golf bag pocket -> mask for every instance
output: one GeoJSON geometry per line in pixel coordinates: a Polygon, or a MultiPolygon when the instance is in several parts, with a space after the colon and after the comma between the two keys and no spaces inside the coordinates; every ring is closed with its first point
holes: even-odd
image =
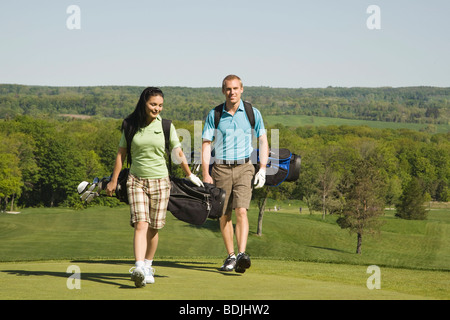
{"type": "Polygon", "coordinates": [[[171,185],[170,196],[167,210],[171,212],[177,219],[195,225],[203,225],[208,218],[215,219],[219,218],[222,214],[225,197],[225,191],[212,185],[205,183],[205,187],[199,187],[187,180],[174,177],[171,177],[171,185]]]}
{"type": "Polygon", "coordinates": [[[127,187],[127,183],[129,172],[129,168],[126,168],[121,170],[119,174],[118,179],[117,185],[115,193],[117,199],[118,199],[122,202],[129,204],[128,198],[127,187]]]}
{"type": "MultiPolygon", "coordinates": [[[[272,186],[279,186],[283,181],[291,182],[295,181],[299,178],[301,162],[301,159],[300,155],[293,154],[287,149],[284,148],[280,149],[270,149],[269,154],[268,161],[266,171],[266,180],[265,185],[272,186]]],[[[257,163],[255,166],[257,172],[259,168],[259,150],[256,150],[257,154],[257,163]]]]}
{"type": "Polygon", "coordinates": [[[204,188],[207,193],[209,193],[210,197],[210,203],[211,209],[209,213],[208,218],[213,219],[219,219],[223,214],[223,209],[225,202],[225,192],[223,189],[219,188],[212,184],[204,183],[204,188]]]}

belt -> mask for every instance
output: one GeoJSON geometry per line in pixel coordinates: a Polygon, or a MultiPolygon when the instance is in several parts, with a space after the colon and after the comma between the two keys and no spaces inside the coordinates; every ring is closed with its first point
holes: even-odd
{"type": "Polygon", "coordinates": [[[228,160],[216,159],[215,162],[217,164],[219,164],[231,166],[235,166],[247,163],[250,161],[250,157],[248,157],[244,159],[234,160],[228,160]]]}

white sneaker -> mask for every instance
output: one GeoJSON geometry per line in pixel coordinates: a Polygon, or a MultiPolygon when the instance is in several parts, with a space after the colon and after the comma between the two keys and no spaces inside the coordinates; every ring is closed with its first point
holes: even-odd
{"type": "Polygon", "coordinates": [[[155,269],[151,267],[144,267],[145,279],[146,284],[153,284],[155,282],[154,277],[155,269]]]}
{"type": "Polygon", "coordinates": [[[218,270],[223,271],[231,271],[235,268],[236,264],[236,257],[233,253],[232,255],[230,255],[225,259],[224,263],[220,269],[218,270]]]}
{"type": "Polygon", "coordinates": [[[135,286],[138,288],[144,287],[146,285],[144,268],[140,267],[132,267],[129,271],[131,274],[131,280],[135,282],[135,286]]]}

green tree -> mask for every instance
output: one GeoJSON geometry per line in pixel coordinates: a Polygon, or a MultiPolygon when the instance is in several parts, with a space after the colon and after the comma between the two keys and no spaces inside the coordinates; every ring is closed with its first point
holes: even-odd
{"type": "Polygon", "coordinates": [[[318,189],[317,187],[318,195],[321,199],[322,211],[322,218],[325,219],[326,214],[335,212],[340,210],[340,205],[338,192],[338,188],[346,167],[343,162],[349,159],[349,154],[340,144],[340,142],[334,142],[326,145],[320,150],[321,167],[318,176],[318,189]]]}
{"type": "Polygon", "coordinates": [[[361,158],[353,162],[351,173],[344,178],[346,187],[343,190],[343,198],[345,199],[341,215],[336,222],[342,229],[349,229],[350,233],[357,233],[357,240],[356,253],[361,255],[361,250],[363,235],[368,234],[373,234],[378,232],[382,223],[378,219],[384,212],[384,183],[380,176],[379,170],[376,165],[376,148],[369,150],[360,150],[361,158]]]}
{"type": "Polygon", "coordinates": [[[9,200],[11,201],[10,209],[13,210],[15,197],[21,194],[23,184],[22,173],[20,166],[19,150],[16,141],[5,135],[0,132],[0,140],[3,142],[0,146],[0,198],[3,198],[4,202],[4,207],[6,210],[6,206],[9,200]]]}
{"type": "Polygon", "coordinates": [[[446,202],[450,201],[450,190],[447,184],[447,183],[442,180],[439,180],[437,190],[437,196],[436,200],[439,201],[446,202]]]}
{"type": "Polygon", "coordinates": [[[59,134],[56,127],[53,135],[46,135],[46,139],[40,139],[39,164],[41,171],[40,178],[34,191],[38,197],[39,203],[51,207],[56,206],[65,200],[69,194],[76,192],[77,185],[84,179],[86,172],[86,163],[81,152],[74,146],[75,144],[71,137],[63,134],[59,134]]]}
{"type": "Polygon", "coordinates": [[[319,190],[318,182],[319,176],[322,166],[321,160],[319,156],[320,152],[316,151],[314,144],[305,145],[306,153],[304,150],[302,157],[302,161],[299,179],[296,183],[296,188],[294,192],[296,193],[298,199],[302,199],[306,204],[311,214],[313,209],[320,208],[320,200],[318,194],[319,190]]]}
{"type": "MultiPolygon", "coordinates": [[[[34,155],[35,147],[34,139],[30,136],[21,132],[14,132],[9,135],[8,140],[4,140],[5,142],[9,140],[10,150],[15,150],[15,153],[18,159],[18,164],[21,174],[21,183],[22,187],[20,193],[15,194],[18,198],[18,204],[21,205],[33,189],[36,184],[39,172],[34,155]]],[[[12,198],[12,203],[14,200],[12,198]]]]}
{"type": "Polygon", "coordinates": [[[396,216],[403,219],[416,220],[423,220],[427,218],[428,211],[425,206],[426,199],[426,195],[421,185],[420,181],[417,177],[413,177],[404,189],[404,190],[396,206],[397,211],[396,216]]]}
{"type": "Polygon", "coordinates": [[[15,195],[20,196],[21,190],[22,184],[23,186],[21,172],[18,165],[19,162],[17,157],[11,153],[0,153],[0,199],[3,198],[4,200],[4,208],[7,209],[6,207],[9,199],[11,199],[11,211],[13,210],[15,195]]]}
{"type": "Polygon", "coordinates": [[[392,207],[397,203],[400,196],[402,192],[401,185],[401,180],[395,175],[391,175],[393,176],[388,177],[386,183],[387,181],[387,187],[385,200],[387,205],[391,208],[392,207]]]}

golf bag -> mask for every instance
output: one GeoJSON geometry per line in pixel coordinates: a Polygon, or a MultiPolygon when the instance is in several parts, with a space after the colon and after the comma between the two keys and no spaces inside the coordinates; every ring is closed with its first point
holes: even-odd
{"type": "MultiPolygon", "coordinates": [[[[301,162],[301,156],[296,154],[291,153],[288,149],[284,148],[280,149],[270,149],[266,171],[266,179],[265,186],[279,186],[283,181],[292,182],[298,180],[300,172],[301,162]]],[[[250,157],[250,158],[254,164],[256,173],[259,169],[259,149],[255,149],[250,157]]],[[[194,173],[200,170],[200,161],[194,162],[191,169],[194,173]]],[[[194,158],[199,159],[200,156],[192,152],[191,157],[194,158]]],[[[211,173],[214,160],[211,160],[209,171],[211,173]]],[[[211,159],[214,159],[214,149],[211,155],[211,159]]]]}
{"type": "Polygon", "coordinates": [[[121,170],[118,177],[117,186],[115,191],[115,195],[118,200],[127,204],[129,204],[127,190],[127,185],[126,187],[129,172],[129,168],[126,168],[121,170]]]}
{"type": "Polygon", "coordinates": [[[169,146],[170,140],[170,129],[171,121],[163,118],[163,130],[165,138],[165,147],[168,158],[169,169],[171,184],[170,196],[167,210],[171,212],[177,219],[195,225],[201,225],[205,222],[207,218],[216,219],[221,218],[225,199],[225,191],[210,184],[204,183],[204,187],[199,187],[187,180],[178,178],[172,176],[171,155],[169,146]]]}
{"type": "Polygon", "coordinates": [[[203,225],[208,218],[213,219],[217,219],[222,216],[225,199],[225,191],[212,185],[213,184],[204,183],[204,187],[199,187],[187,180],[174,177],[171,177],[171,186],[169,202],[167,209],[179,220],[195,225],[203,225]]]}
{"type": "MultiPolygon", "coordinates": [[[[210,184],[204,183],[204,187],[199,187],[187,180],[170,176],[171,185],[170,194],[167,210],[171,212],[177,219],[191,224],[198,225],[204,224],[207,218],[214,219],[219,219],[222,215],[225,198],[225,191],[210,184]]],[[[115,196],[122,202],[128,204],[127,190],[126,186],[129,169],[127,168],[121,171],[119,175],[115,196]]]]}
{"type": "MultiPolygon", "coordinates": [[[[283,148],[281,149],[271,149],[269,152],[269,156],[266,171],[266,180],[265,185],[272,186],[279,186],[283,181],[291,182],[295,181],[299,178],[301,162],[301,155],[293,154],[287,149],[283,148]]],[[[257,160],[258,164],[255,164],[256,171],[258,171],[259,167],[259,150],[256,150],[257,156],[257,160]]]]}

